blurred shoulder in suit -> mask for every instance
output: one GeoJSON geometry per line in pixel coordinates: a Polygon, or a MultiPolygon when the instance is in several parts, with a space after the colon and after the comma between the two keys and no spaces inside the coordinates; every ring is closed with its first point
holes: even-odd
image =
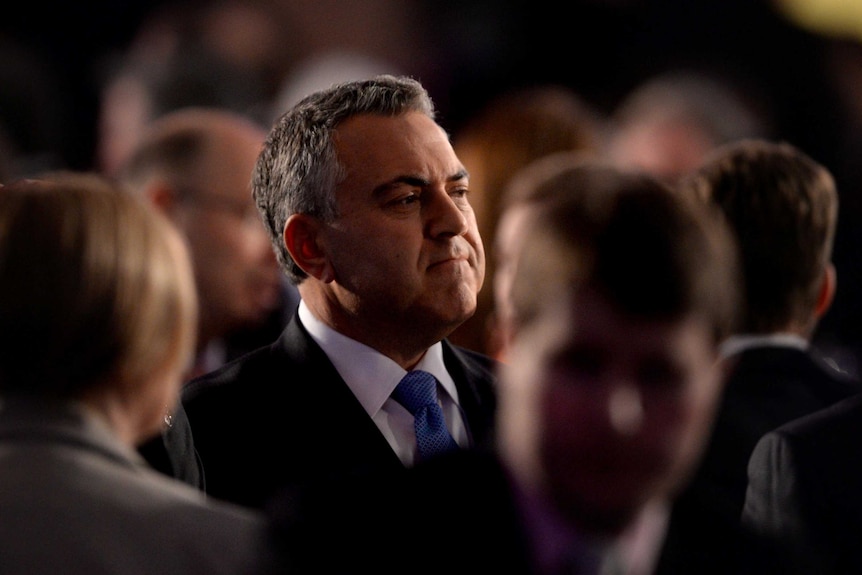
{"type": "Polygon", "coordinates": [[[0,553],[4,571],[19,573],[253,573],[265,556],[265,519],[249,510],[207,499],[199,490],[152,470],[135,447],[160,434],[168,414],[178,402],[183,375],[194,353],[198,300],[187,246],[168,220],[139,199],[119,191],[111,182],[93,174],[62,173],[43,179],[20,180],[0,188],[0,347],[0,516],[0,553]]]}

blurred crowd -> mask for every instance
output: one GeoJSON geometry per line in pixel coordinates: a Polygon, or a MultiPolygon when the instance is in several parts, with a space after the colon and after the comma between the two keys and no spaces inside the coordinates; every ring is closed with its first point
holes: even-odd
{"type": "MultiPolygon", "coordinates": [[[[32,339],[5,329],[7,425],[37,434],[41,421],[98,445],[107,439],[82,411],[54,408],[53,399],[70,396],[102,415],[123,443],[115,462],[146,462],[197,489],[145,476],[140,497],[169,493],[193,515],[212,512],[214,547],[237,523],[250,540],[243,553],[264,539],[257,519],[232,506],[210,508],[199,492],[244,505],[263,505],[281,481],[329,489],[328,474],[392,467],[391,483],[349,485],[377,496],[333,488],[346,503],[314,490],[275,501],[291,511],[275,523],[301,571],[327,553],[330,523],[357,549],[374,546],[364,522],[374,515],[409,554],[415,544],[400,502],[390,508],[385,491],[407,495],[430,480],[447,516],[484,517],[482,505],[504,514],[485,525],[460,524],[467,531],[529,526],[531,544],[568,569],[565,547],[601,558],[587,573],[699,574],[724,545],[756,560],[784,556],[785,542],[810,538],[776,513],[792,509],[774,497],[796,487],[789,451],[818,460],[797,437],[834,430],[832,417],[781,426],[850,397],[837,421],[858,420],[862,369],[862,130],[862,13],[833,13],[840,3],[794,0],[580,0],[563,5],[543,0],[95,0],[76,4],[27,3],[0,17],[0,185],[6,205],[0,240],[25,245],[30,228],[74,229],[86,251],[48,234],[35,246],[56,259],[57,279],[39,275],[25,253],[0,259],[11,279],[4,320],[32,339]],[[128,371],[87,360],[89,313],[109,350],[125,314],[140,320],[140,339],[184,342],[177,354],[138,355],[128,371]],[[164,292],[178,311],[123,308],[105,315],[97,296],[48,308],[51,286],[71,298],[93,292],[118,306],[144,298],[161,276],[137,255],[183,268],[164,292]],[[47,332],[25,314],[80,335],[54,342],[58,354],[82,359],[81,391],[66,388],[67,374],[31,372],[38,359],[47,332]],[[501,461],[451,459],[403,477],[399,472],[428,458],[420,431],[425,422],[447,447],[498,447],[501,461]],[[431,307],[401,294],[419,288],[409,259],[435,248],[425,273],[451,269],[453,289],[429,289],[431,307]],[[425,405],[412,405],[401,385],[417,370],[435,390],[425,405]],[[103,247],[119,296],[89,277],[103,247]],[[86,288],[63,290],[68,248],[86,288]],[[474,491],[447,490],[440,477],[477,478],[474,491]],[[628,571],[598,570],[634,548],[628,571]],[[173,231],[137,252],[134,237],[148,238],[169,224],[173,231]],[[537,521],[507,524],[508,503],[537,521]],[[139,231],[116,215],[142,213],[139,231]],[[707,209],[675,194],[679,190],[715,205],[707,209]],[[36,379],[63,385],[39,395],[36,379]],[[556,506],[578,520],[557,523],[556,506]],[[19,320],[15,299],[32,301],[19,320]],[[550,528],[560,540],[531,540],[550,528]],[[334,400],[336,416],[314,411],[334,400]],[[739,242],[717,232],[729,222],[739,242]],[[764,528],[769,539],[747,538],[764,528]]],[[[844,478],[856,427],[839,434],[825,479],[844,478]]],[[[139,480],[117,469],[117,494],[139,480]]],[[[23,467],[7,492],[23,489],[29,470],[23,467]]],[[[714,572],[736,574],[732,554],[714,572]]],[[[804,554],[825,560],[818,541],[804,554]]],[[[334,567],[355,555],[332,554],[334,567]]]]}
{"type": "MultiPolygon", "coordinates": [[[[862,100],[859,96],[862,50],[853,14],[835,16],[815,7],[842,4],[781,0],[579,0],[562,7],[548,1],[418,0],[309,1],[305,0],[93,0],[66,6],[32,2],[3,9],[0,36],[0,180],[55,169],[95,169],[111,173],[131,148],[145,123],[171,110],[193,104],[228,108],[260,122],[264,127],[305,93],[339,80],[386,72],[407,74],[421,80],[436,101],[441,124],[455,137],[503,94],[538,85],[564,88],[584,105],[597,123],[595,146],[615,158],[626,156],[660,171],[686,169],[711,145],[743,135],[762,135],[789,141],[826,165],[837,178],[842,210],[834,256],[841,280],[834,307],[819,328],[818,339],[849,370],[855,370],[862,344],[862,305],[856,295],[862,287],[862,274],[852,262],[862,240],[855,222],[862,218],[862,171],[856,158],[862,151],[862,100]],[[659,129],[685,117],[703,127],[701,135],[659,129]],[[673,148],[671,155],[653,142],[673,148]]],[[[481,314],[461,331],[480,329],[481,314]]]]}

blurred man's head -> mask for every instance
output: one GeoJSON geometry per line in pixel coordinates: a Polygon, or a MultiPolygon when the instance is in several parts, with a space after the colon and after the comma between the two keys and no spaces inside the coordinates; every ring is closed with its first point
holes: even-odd
{"type": "Polygon", "coordinates": [[[121,179],[137,193],[147,198],[169,216],[183,234],[191,250],[201,306],[200,346],[238,330],[261,324],[280,303],[281,276],[269,239],[251,196],[250,185],[252,170],[266,135],[266,130],[242,117],[221,110],[188,108],[163,116],[152,124],[121,171],[121,179]]]}
{"type": "Polygon", "coordinates": [[[499,427],[500,451],[527,487],[547,496],[564,517],[587,532],[611,534],[622,531],[650,501],[668,501],[691,472],[707,438],[722,386],[717,363],[719,341],[730,332],[736,304],[735,253],[730,233],[706,206],[677,195],[656,180],[560,156],[531,167],[515,184],[529,189],[521,201],[533,202],[512,255],[515,259],[510,286],[510,345],[501,377],[499,427]]]}
{"type": "Polygon", "coordinates": [[[744,284],[745,305],[740,330],[749,334],[792,333],[809,338],[820,319],[829,309],[835,292],[836,276],[831,259],[838,219],[838,194],[834,178],[828,170],[798,149],[786,143],[761,140],[742,140],[717,148],[699,168],[681,181],[683,191],[719,206],[734,231],[739,245],[744,284]]]}

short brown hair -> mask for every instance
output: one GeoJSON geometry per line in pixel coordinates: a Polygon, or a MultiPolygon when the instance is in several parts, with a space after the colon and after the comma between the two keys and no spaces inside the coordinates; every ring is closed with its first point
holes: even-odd
{"type": "Polygon", "coordinates": [[[792,322],[808,322],[816,303],[825,268],[831,259],[838,218],[838,198],[835,181],[828,170],[798,149],[787,143],[751,139],[728,144],[714,151],[700,168],[681,182],[682,190],[714,202],[724,213],[735,233],[739,244],[746,303],[741,328],[746,333],[766,333],[785,328],[792,322]]]}
{"type": "Polygon", "coordinates": [[[734,328],[738,301],[737,261],[733,237],[716,211],[703,203],[685,197],[655,178],[583,159],[582,155],[562,153],[540,160],[520,173],[509,191],[509,201],[534,202],[538,210],[517,256],[519,262],[512,289],[516,323],[528,322],[554,289],[592,288],[625,312],[645,318],[675,320],[693,314],[702,316],[711,325],[716,344],[728,336],[734,328]]]}

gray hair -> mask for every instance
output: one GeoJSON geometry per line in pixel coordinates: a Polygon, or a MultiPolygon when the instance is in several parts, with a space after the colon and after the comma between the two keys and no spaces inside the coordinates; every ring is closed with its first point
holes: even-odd
{"type": "Polygon", "coordinates": [[[424,113],[434,120],[436,112],[429,94],[419,82],[409,77],[380,75],[367,80],[344,82],[308,95],[278,118],[268,136],[252,175],[252,194],[271,238],[278,260],[293,283],[299,284],[307,275],[293,260],[286,248],[282,236],[285,224],[290,215],[297,213],[306,214],[330,223],[339,215],[334,195],[336,185],[346,177],[346,170],[338,161],[333,140],[334,131],[343,121],[360,114],[395,116],[414,111],[424,113]]]}

